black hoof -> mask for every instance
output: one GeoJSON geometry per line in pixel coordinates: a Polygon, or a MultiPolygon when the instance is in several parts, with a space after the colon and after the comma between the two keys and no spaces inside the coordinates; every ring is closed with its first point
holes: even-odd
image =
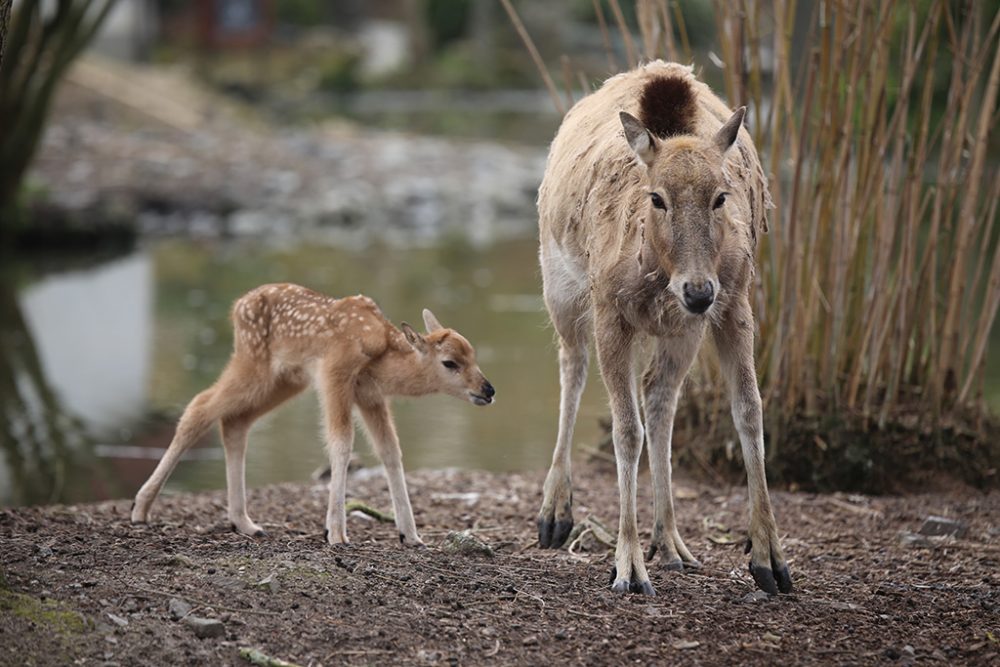
{"type": "Polygon", "coordinates": [[[683,571],[685,567],[684,563],[679,557],[670,561],[661,564],[661,567],[668,571],[683,571]]]}
{"type": "Polygon", "coordinates": [[[609,582],[613,592],[621,594],[632,593],[642,594],[652,596],[656,595],[655,591],[649,581],[636,581],[634,573],[631,581],[624,581],[616,582],[617,574],[617,567],[613,566],[609,582]]]}
{"type": "Polygon", "coordinates": [[[778,595],[778,589],[772,569],[768,567],[760,566],[756,566],[751,562],[749,565],[749,570],[755,582],[759,588],[770,595],[778,595]]]}
{"type": "Polygon", "coordinates": [[[329,538],[328,540],[329,533],[328,529],[324,529],[323,538],[324,542],[329,543],[329,538]]]}
{"type": "Polygon", "coordinates": [[[630,585],[630,592],[650,596],[654,596],[656,595],[655,591],[649,582],[637,582],[633,581],[630,585]]]}
{"type": "Polygon", "coordinates": [[[253,536],[256,537],[267,537],[268,533],[265,531],[261,529],[256,531],[253,536]]]}
{"type": "Polygon", "coordinates": [[[792,592],[793,587],[789,571],[787,565],[783,565],[773,570],[778,589],[782,593],[787,594],[792,592]]]}
{"type": "Polygon", "coordinates": [[[574,523],[572,519],[555,521],[547,519],[539,518],[537,522],[539,545],[542,548],[558,549],[565,543],[573,527],[574,523]]]}

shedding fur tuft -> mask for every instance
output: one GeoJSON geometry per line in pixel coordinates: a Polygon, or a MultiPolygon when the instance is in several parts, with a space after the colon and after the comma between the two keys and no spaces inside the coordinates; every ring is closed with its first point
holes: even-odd
{"type": "Polygon", "coordinates": [[[688,80],[677,77],[658,77],[649,81],[643,88],[640,100],[640,119],[644,126],[657,138],[666,138],[678,135],[692,134],[696,133],[696,121],[697,107],[695,91],[688,80]]]}

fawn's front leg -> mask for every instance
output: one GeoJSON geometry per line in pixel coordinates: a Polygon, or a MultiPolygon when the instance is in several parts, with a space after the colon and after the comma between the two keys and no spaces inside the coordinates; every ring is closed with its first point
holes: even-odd
{"type": "Polygon", "coordinates": [[[385,400],[359,404],[359,408],[368,430],[373,447],[383,464],[389,488],[396,525],[401,543],[405,545],[423,546],[423,542],[418,536],[406,485],[399,442],[389,406],[385,400]]]}
{"type": "Polygon", "coordinates": [[[788,593],[793,589],[787,564],[780,545],[766,482],[762,414],[762,408],[753,359],[753,319],[749,304],[746,300],[733,306],[725,321],[714,332],[720,363],[730,391],[733,418],[740,438],[743,458],[747,469],[750,510],[750,527],[749,532],[751,556],[750,569],[757,586],[769,594],[788,593]]]}
{"type": "Polygon", "coordinates": [[[620,499],[620,519],[614,569],[612,573],[612,590],[619,593],[633,592],[656,595],[647,573],[638,537],[636,508],[638,464],[643,441],[643,429],[637,405],[632,355],[634,333],[628,325],[616,319],[612,321],[597,321],[597,349],[601,371],[610,399],[613,421],[613,440],[617,467],[620,499]]]}
{"type": "Polygon", "coordinates": [[[329,381],[333,386],[326,389],[324,399],[324,412],[328,453],[331,469],[328,506],[325,524],[325,538],[329,544],[347,543],[345,503],[347,469],[353,446],[354,432],[351,416],[352,401],[343,388],[353,386],[353,377],[350,384],[346,384],[329,381]]]}
{"type": "Polygon", "coordinates": [[[676,526],[672,490],[672,473],[671,448],[673,423],[682,383],[694,359],[705,330],[700,328],[684,337],[658,339],[655,352],[643,379],[643,399],[649,462],[654,490],[654,525],[652,541],[646,560],[652,559],[659,550],[661,561],[669,571],[700,566],[682,540],[676,526]]]}

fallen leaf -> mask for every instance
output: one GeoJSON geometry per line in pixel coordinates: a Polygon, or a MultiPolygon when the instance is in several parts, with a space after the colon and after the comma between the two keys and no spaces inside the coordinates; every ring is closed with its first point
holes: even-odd
{"type": "Polygon", "coordinates": [[[762,636],[762,640],[770,642],[776,643],[781,641],[781,636],[779,636],[769,632],[765,632],[762,636]]]}
{"type": "Polygon", "coordinates": [[[685,640],[681,640],[672,644],[673,648],[677,650],[683,650],[695,648],[701,645],[699,641],[685,640]]]}

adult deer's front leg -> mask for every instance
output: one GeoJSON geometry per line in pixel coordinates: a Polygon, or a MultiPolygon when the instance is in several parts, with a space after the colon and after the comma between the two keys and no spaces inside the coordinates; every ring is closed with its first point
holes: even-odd
{"type": "Polygon", "coordinates": [[[792,584],[786,561],[780,546],[768,491],[765,471],[762,408],[753,359],[753,317],[748,303],[745,301],[733,307],[726,319],[714,332],[722,369],[730,391],[733,418],[740,438],[743,458],[747,469],[750,510],[750,571],[758,587],[770,594],[791,592],[792,584]]]}
{"type": "Polygon", "coordinates": [[[638,537],[636,507],[638,465],[643,439],[643,429],[637,405],[635,381],[632,365],[632,351],[634,332],[625,323],[597,321],[597,350],[602,375],[609,395],[613,421],[613,439],[617,468],[620,499],[620,517],[614,569],[612,573],[612,590],[619,593],[636,592],[651,595],[655,594],[648,577],[638,537]]]}
{"type": "Polygon", "coordinates": [[[687,548],[677,530],[673,505],[671,448],[673,424],[681,386],[695,356],[705,331],[699,329],[683,337],[658,340],[656,350],[643,379],[643,395],[647,443],[654,491],[654,536],[646,559],[652,559],[658,550],[667,570],[681,570],[684,566],[695,567],[701,566],[687,548]]]}

